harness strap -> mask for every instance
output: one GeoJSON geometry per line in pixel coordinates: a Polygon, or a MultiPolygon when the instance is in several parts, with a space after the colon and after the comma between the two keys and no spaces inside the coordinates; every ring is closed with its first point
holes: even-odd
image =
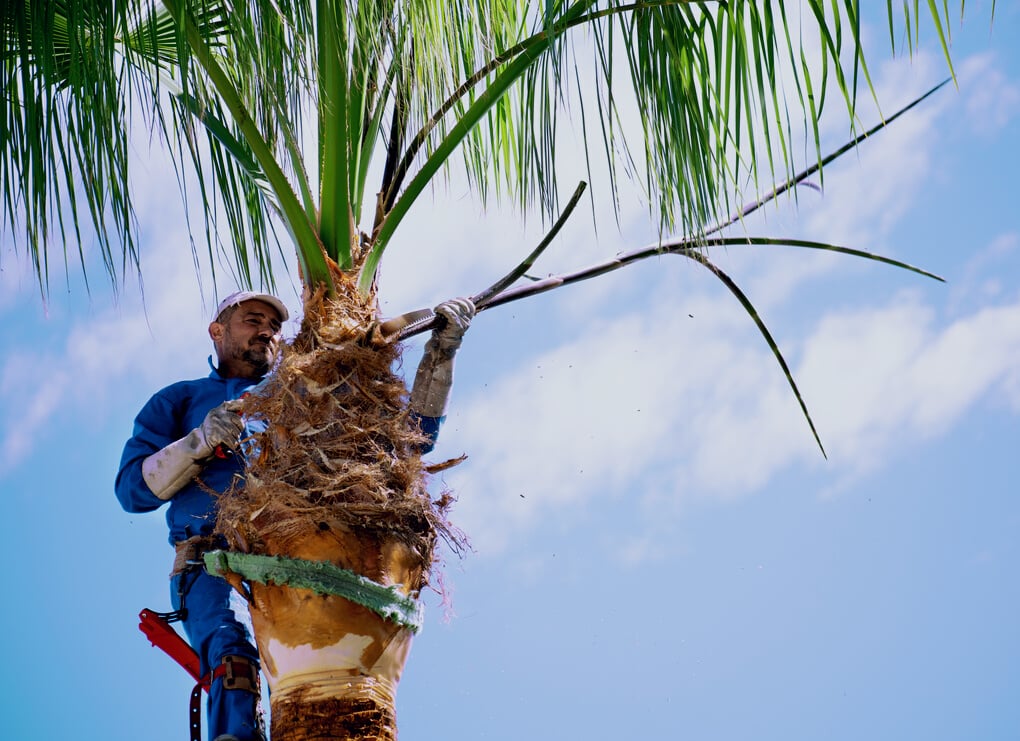
{"type": "Polygon", "coordinates": [[[201,741],[202,692],[210,689],[212,682],[218,679],[222,681],[224,689],[246,691],[259,697],[261,693],[258,666],[256,662],[243,656],[228,655],[210,672],[201,677],[199,658],[194,650],[169,624],[172,613],[161,613],[144,609],[139,614],[140,622],[139,627],[153,645],[160,648],[184,668],[196,681],[189,702],[190,741],[201,741]]]}
{"type": "Polygon", "coordinates": [[[203,554],[208,551],[215,550],[220,544],[214,536],[204,536],[198,535],[175,543],[175,558],[170,577],[187,572],[201,564],[203,554]]]}
{"type": "Polygon", "coordinates": [[[221,679],[224,689],[246,691],[257,696],[261,694],[257,663],[243,656],[229,655],[223,657],[220,664],[197,682],[191,693],[189,708],[190,741],[201,741],[201,719],[202,711],[201,704],[202,690],[209,691],[213,680],[221,679]]]}
{"type": "Polygon", "coordinates": [[[201,741],[201,701],[203,685],[199,683],[192,689],[189,706],[189,725],[190,733],[189,737],[190,741],[201,741]]]}

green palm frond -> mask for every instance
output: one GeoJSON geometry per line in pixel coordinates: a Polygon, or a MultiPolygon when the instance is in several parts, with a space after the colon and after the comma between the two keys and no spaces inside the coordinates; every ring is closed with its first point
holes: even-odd
{"type": "Polygon", "coordinates": [[[116,18],[109,4],[96,1],[87,3],[5,3],[0,14],[0,145],[0,181],[4,222],[21,232],[24,249],[35,266],[41,288],[47,284],[50,272],[50,248],[55,242],[62,247],[66,265],[68,245],[78,245],[79,256],[84,264],[79,223],[94,227],[103,262],[112,280],[118,275],[120,246],[126,262],[136,257],[130,195],[126,179],[128,153],[121,133],[126,116],[124,96],[110,72],[115,66],[112,45],[116,18]],[[118,193],[116,202],[107,203],[108,192],[118,193]]]}
{"type": "MultiPolygon", "coordinates": [[[[828,99],[838,101],[853,128],[859,94],[872,86],[862,47],[859,0],[693,2],[689,0],[547,0],[543,2],[475,0],[251,0],[242,12],[218,0],[26,0],[5,4],[0,19],[0,173],[5,223],[19,229],[45,291],[51,243],[74,249],[94,231],[113,283],[138,262],[126,130],[141,115],[156,127],[174,155],[183,192],[195,172],[209,247],[226,254],[242,281],[272,281],[273,219],[279,219],[295,246],[305,283],[329,282],[328,259],[359,274],[366,290],[404,217],[445,168],[460,162],[480,196],[507,197],[552,219],[558,209],[557,144],[567,105],[580,117],[591,168],[599,156],[607,163],[612,194],[635,165],[661,232],[697,234],[724,216],[745,188],[788,178],[803,164],[794,161],[803,130],[820,163],[819,119],[828,99]],[[620,124],[620,105],[635,100],[641,127],[632,132],[620,124]],[[376,155],[383,166],[381,183],[369,183],[376,155]]],[[[948,59],[949,3],[890,3],[886,6],[894,51],[901,32],[914,50],[922,17],[930,17],[948,59]]]]}

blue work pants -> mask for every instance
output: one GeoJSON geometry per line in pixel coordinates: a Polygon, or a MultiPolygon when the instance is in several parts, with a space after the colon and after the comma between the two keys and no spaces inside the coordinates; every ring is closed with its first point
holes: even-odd
{"type": "MultiPolygon", "coordinates": [[[[247,607],[242,598],[224,579],[210,575],[200,568],[196,568],[171,578],[171,599],[175,610],[180,610],[182,593],[187,616],[183,623],[190,643],[200,657],[202,676],[219,666],[224,656],[242,656],[257,663],[258,657],[251,633],[247,607]]],[[[207,738],[214,739],[221,734],[232,734],[242,741],[262,741],[264,737],[259,696],[242,689],[224,689],[222,680],[214,679],[211,684],[207,703],[208,733],[207,738]]]]}

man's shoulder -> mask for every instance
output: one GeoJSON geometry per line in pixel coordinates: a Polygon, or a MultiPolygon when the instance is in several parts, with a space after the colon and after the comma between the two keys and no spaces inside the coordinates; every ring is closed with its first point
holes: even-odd
{"type": "Polygon", "coordinates": [[[162,388],[154,394],[154,398],[159,397],[174,400],[191,397],[197,394],[206,393],[214,389],[222,387],[223,381],[217,378],[208,376],[201,378],[177,381],[162,388]]]}

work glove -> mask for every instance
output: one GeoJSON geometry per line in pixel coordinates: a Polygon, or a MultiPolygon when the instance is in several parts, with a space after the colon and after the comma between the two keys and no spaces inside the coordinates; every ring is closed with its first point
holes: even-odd
{"type": "Polygon", "coordinates": [[[197,458],[206,458],[212,455],[219,445],[233,450],[238,444],[240,436],[244,428],[244,422],[239,412],[241,404],[240,400],[231,400],[211,409],[207,414],[201,425],[196,429],[198,445],[195,451],[201,453],[197,458]]]}
{"type": "Polygon", "coordinates": [[[238,445],[240,435],[244,427],[244,422],[239,412],[241,401],[234,400],[223,403],[209,411],[201,424],[187,435],[144,459],[142,463],[143,479],[156,497],[165,501],[170,499],[195,477],[220,446],[232,449],[238,445]]]}
{"type": "Polygon", "coordinates": [[[453,381],[454,357],[476,312],[473,302],[467,298],[459,298],[443,302],[434,309],[435,313],[446,320],[441,327],[433,331],[431,338],[426,344],[423,356],[417,370],[409,402],[411,410],[423,416],[439,418],[445,415],[453,381]]]}
{"type": "Polygon", "coordinates": [[[459,349],[463,337],[476,313],[476,309],[472,301],[468,298],[458,298],[443,302],[434,309],[435,314],[444,318],[445,322],[441,327],[433,332],[432,338],[436,341],[438,349],[452,353],[459,349]]]}

